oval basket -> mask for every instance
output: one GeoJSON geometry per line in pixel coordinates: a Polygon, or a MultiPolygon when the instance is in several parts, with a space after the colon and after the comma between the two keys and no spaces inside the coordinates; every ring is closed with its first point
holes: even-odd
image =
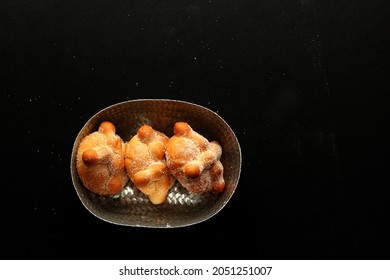
{"type": "Polygon", "coordinates": [[[77,135],[73,147],[71,158],[71,176],[77,194],[85,208],[98,218],[111,223],[126,226],[164,228],[189,226],[207,220],[216,214],[228,203],[236,188],[239,180],[241,169],[241,151],[239,143],[234,133],[227,123],[216,113],[202,106],[183,101],[162,99],[140,99],[115,104],[100,111],[90,118],[77,135]],[[195,195],[190,193],[176,181],[175,185],[171,189],[165,203],[161,205],[153,205],[148,198],[134,187],[130,180],[122,192],[112,196],[100,196],[91,192],[84,187],[77,173],[76,167],[77,149],[82,139],[89,134],[97,130],[102,121],[111,121],[116,127],[116,132],[127,143],[137,132],[138,128],[145,124],[147,124],[171,137],[173,133],[174,122],[182,121],[186,122],[196,131],[211,141],[216,140],[222,147],[222,154],[221,161],[224,167],[225,190],[219,194],[207,194],[195,195]]]}

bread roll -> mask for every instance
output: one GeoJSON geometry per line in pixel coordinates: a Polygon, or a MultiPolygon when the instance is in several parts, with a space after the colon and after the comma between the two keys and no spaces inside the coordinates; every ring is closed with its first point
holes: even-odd
{"type": "Polygon", "coordinates": [[[193,193],[203,193],[208,192],[219,193],[223,191],[225,186],[225,182],[223,176],[223,166],[220,160],[222,153],[222,148],[217,141],[209,142],[205,137],[194,131],[186,122],[177,122],[174,126],[174,135],[168,140],[166,151],[166,158],[167,166],[174,176],[186,189],[193,193]]]}
{"type": "Polygon", "coordinates": [[[116,130],[114,125],[110,122],[104,120],[100,125],[97,131],[90,134],[83,138],[78,148],[77,155],[77,171],[80,178],[86,188],[95,193],[101,195],[110,195],[118,193],[124,188],[129,179],[124,166],[124,142],[115,132],[116,130]]]}
{"type": "Polygon", "coordinates": [[[169,170],[166,164],[165,157],[166,144],[168,141],[168,137],[164,134],[155,130],[150,125],[143,125],[138,131],[136,135],[126,144],[125,155],[125,166],[128,175],[136,187],[147,196],[153,204],[160,204],[166,201],[169,189],[173,186],[175,179],[169,170]]]}

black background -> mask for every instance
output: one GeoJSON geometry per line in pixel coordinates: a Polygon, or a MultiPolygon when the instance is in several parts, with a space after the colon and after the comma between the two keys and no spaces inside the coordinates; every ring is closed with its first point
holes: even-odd
{"type": "Polygon", "coordinates": [[[389,32],[387,4],[374,1],[257,0],[203,1],[184,0],[160,1],[81,1],[16,0],[0,2],[1,106],[2,132],[1,137],[2,159],[1,238],[6,247],[0,250],[1,259],[349,259],[390,259],[389,233],[390,207],[389,200],[387,142],[388,119],[385,98],[389,91],[389,46],[385,38],[389,32]],[[243,160],[241,177],[236,192],[223,210],[209,220],[189,227],[170,229],[149,229],[118,226],[99,220],[88,212],[77,197],[70,177],[70,158],[73,142],[79,130],[92,115],[109,105],[139,98],[168,98],[194,102],[217,112],[234,130],[241,145],[243,160]]]}

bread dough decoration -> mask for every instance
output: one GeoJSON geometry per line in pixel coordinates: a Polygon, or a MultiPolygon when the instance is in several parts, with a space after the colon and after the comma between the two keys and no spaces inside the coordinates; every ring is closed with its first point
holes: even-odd
{"type": "Polygon", "coordinates": [[[220,160],[222,153],[222,148],[217,141],[209,142],[205,137],[194,131],[186,122],[177,122],[174,126],[174,134],[167,143],[166,158],[167,164],[171,172],[188,191],[199,194],[207,192],[220,193],[225,189],[225,182],[223,176],[223,166],[220,160]]]}
{"type": "Polygon", "coordinates": [[[150,125],[143,125],[138,131],[136,135],[132,137],[126,145],[125,154],[125,166],[129,177],[136,187],[143,193],[148,196],[149,200],[154,204],[160,204],[165,202],[170,188],[174,185],[175,179],[167,167],[165,157],[166,145],[169,138],[163,133],[153,129],[150,125]]]}
{"type": "Polygon", "coordinates": [[[116,128],[111,122],[105,121],[100,124],[98,131],[96,131],[83,138],[78,148],[77,155],[77,171],[82,182],[86,188],[95,193],[101,195],[110,195],[119,193],[124,187],[129,180],[124,165],[124,142],[116,133],[116,128]]]}

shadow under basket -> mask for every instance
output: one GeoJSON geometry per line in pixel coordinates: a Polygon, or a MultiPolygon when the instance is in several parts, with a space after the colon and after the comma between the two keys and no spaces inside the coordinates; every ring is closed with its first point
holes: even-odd
{"type": "Polygon", "coordinates": [[[126,226],[158,228],[170,228],[187,226],[199,223],[210,218],[220,211],[228,203],[236,188],[239,180],[241,169],[241,151],[239,143],[234,133],[227,123],[216,113],[202,106],[183,101],[162,99],[140,99],[115,104],[100,111],[87,121],[80,131],[74,142],[71,159],[71,175],[76,192],[82,203],[93,215],[105,221],[115,224],[126,226]],[[99,124],[104,121],[110,121],[115,125],[117,134],[126,142],[130,140],[142,125],[147,124],[171,137],[173,133],[174,124],[179,121],[186,122],[197,132],[205,137],[210,141],[218,141],[222,148],[222,154],[221,161],[224,167],[225,190],[219,194],[208,193],[204,194],[193,194],[189,192],[176,180],[175,184],[170,190],[166,202],[160,205],[155,205],[129,181],[121,193],[109,196],[103,196],[95,194],[86,189],[79,178],[76,168],[77,150],[82,139],[89,134],[98,130],[99,124]]]}

